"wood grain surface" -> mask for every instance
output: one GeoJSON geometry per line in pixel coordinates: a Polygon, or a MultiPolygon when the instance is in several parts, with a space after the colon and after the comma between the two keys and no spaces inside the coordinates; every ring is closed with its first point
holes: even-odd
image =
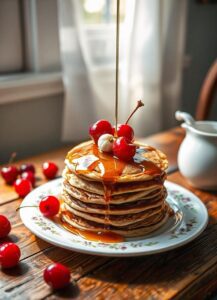
{"type": "MultiPolygon", "coordinates": [[[[180,174],[177,169],[177,152],[184,135],[182,129],[176,128],[141,140],[162,150],[168,155],[170,166],[168,179],[187,188],[196,194],[207,206],[210,218],[208,227],[196,240],[178,249],[161,254],[134,258],[110,258],[87,255],[61,249],[51,245],[34,236],[22,223],[16,209],[23,200],[18,198],[12,187],[6,185],[0,179],[0,214],[4,214],[10,219],[13,228],[8,238],[0,241],[14,241],[20,246],[22,252],[21,261],[17,267],[10,270],[0,270],[0,300],[11,299],[114,299],[204,299],[217,290],[217,194],[193,189],[180,174]],[[70,268],[72,275],[73,282],[68,288],[54,293],[44,282],[42,276],[44,268],[54,261],[62,262],[70,268]]],[[[65,155],[69,148],[62,149],[23,160],[18,162],[18,166],[24,162],[32,162],[36,167],[38,180],[36,185],[40,185],[46,182],[41,173],[41,165],[46,159],[58,163],[60,175],[63,167],[65,155]]]]}

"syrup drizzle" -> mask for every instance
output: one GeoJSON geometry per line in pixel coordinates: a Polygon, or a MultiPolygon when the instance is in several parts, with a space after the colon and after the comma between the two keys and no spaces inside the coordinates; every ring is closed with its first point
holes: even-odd
{"type": "Polygon", "coordinates": [[[92,143],[82,146],[73,150],[68,154],[66,159],[72,164],[76,165],[76,174],[87,174],[95,170],[100,171],[100,174],[105,185],[113,185],[122,174],[127,164],[130,164],[138,169],[145,174],[150,175],[159,176],[163,173],[161,169],[154,163],[150,160],[146,159],[144,156],[145,152],[154,151],[157,153],[156,149],[152,147],[150,148],[145,146],[143,147],[138,147],[136,153],[132,162],[125,162],[118,159],[109,154],[104,153],[100,152],[96,144],[92,143]]]}
{"type": "MultiPolygon", "coordinates": [[[[110,243],[114,243],[123,242],[124,240],[124,238],[122,236],[112,232],[104,229],[103,231],[93,232],[88,230],[84,230],[76,228],[75,227],[70,225],[62,220],[61,219],[62,226],[74,234],[78,235],[87,240],[99,242],[110,243]]],[[[71,218],[73,218],[73,214],[65,211],[62,211],[61,213],[62,215],[66,214],[71,218]]]]}

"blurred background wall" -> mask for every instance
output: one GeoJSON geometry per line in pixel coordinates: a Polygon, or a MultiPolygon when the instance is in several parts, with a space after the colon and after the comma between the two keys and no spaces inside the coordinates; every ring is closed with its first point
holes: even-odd
{"type": "MultiPolygon", "coordinates": [[[[186,65],[183,70],[182,102],[182,110],[187,111],[194,115],[196,105],[200,89],[201,86],[208,69],[217,57],[217,36],[216,32],[217,24],[217,4],[199,5],[196,1],[190,0],[188,4],[187,33],[186,38],[186,65]]],[[[217,97],[215,100],[210,119],[217,120],[217,97]]]]}
{"type": "MultiPolygon", "coordinates": [[[[18,151],[18,158],[32,155],[53,149],[63,145],[61,141],[61,130],[63,102],[63,94],[59,91],[57,94],[47,97],[39,98],[29,101],[28,100],[5,104],[0,104],[0,163],[6,162],[13,151],[18,151]]],[[[200,5],[194,0],[189,0],[188,5],[187,31],[186,44],[186,54],[183,65],[183,76],[182,101],[180,109],[194,114],[196,104],[201,85],[208,69],[212,62],[216,59],[217,53],[217,39],[216,35],[217,21],[217,5],[200,5]]],[[[211,119],[217,120],[217,100],[215,103],[212,113],[211,119]]]]}

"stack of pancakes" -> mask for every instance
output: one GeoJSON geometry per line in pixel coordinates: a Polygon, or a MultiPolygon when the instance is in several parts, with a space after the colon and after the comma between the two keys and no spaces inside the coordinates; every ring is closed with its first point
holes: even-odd
{"type": "Polygon", "coordinates": [[[165,155],[160,151],[148,146],[143,145],[139,145],[133,162],[125,163],[115,158],[108,154],[99,153],[92,141],[81,144],[72,149],[67,155],[65,162],[66,165],[63,174],[64,181],[62,195],[63,203],[61,207],[61,219],[68,225],[80,230],[86,230],[97,233],[102,232],[110,232],[118,234],[124,237],[132,237],[147,234],[161,227],[167,220],[171,212],[169,207],[165,200],[167,194],[164,185],[168,163],[165,155]]]}

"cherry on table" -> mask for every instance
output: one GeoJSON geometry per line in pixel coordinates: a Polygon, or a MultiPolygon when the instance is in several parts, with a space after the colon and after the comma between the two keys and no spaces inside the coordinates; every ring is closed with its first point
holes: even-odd
{"type": "Polygon", "coordinates": [[[56,164],[52,162],[44,162],[42,166],[43,173],[47,179],[53,179],[55,178],[58,171],[58,168],[56,164]]]}
{"type": "Polygon", "coordinates": [[[30,163],[25,163],[27,164],[22,164],[20,167],[20,173],[22,174],[24,172],[32,172],[34,174],[35,173],[35,169],[34,165],[30,163]]]}
{"type": "Polygon", "coordinates": [[[3,268],[11,268],[17,265],[19,261],[21,254],[20,249],[16,244],[12,243],[8,242],[10,243],[4,243],[1,245],[0,246],[0,266],[3,268]]]}
{"type": "Polygon", "coordinates": [[[0,238],[4,238],[5,237],[10,233],[11,229],[11,224],[7,217],[3,216],[5,215],[0,215],[0,238]]]}
{"type": "Polygon", "coordinates": [[[111,124],[106,120],[99,120],[91,126],[90,125],[89,132],[89,133],[91,137],[94,141],[97,144],[99,137],[104,134],[112,134],[113,136],[114,130],[111,124]]]}
{"type": "Polygon", "coordinates": [[[30,181],[33,187],[35,186],[35,176],[33,172],[31,171],[26,171],[21,174],[21,178],[26,179],[30,181]]]}
{"type": "Polygon", "coordinates": [[[130,144],[125,137],[120,137],[116,139],[113,144],[113,152],[116,157],[120,159],[125,161],[129,161],[132,160],[134,155],[135,155],[136,151],[136,147],[134,144],[130,144]]]}
{"type": "Polygon", "coordinates": [[[56,215],[59,212],[60,204],[59,200],[54,196],[47,196],[41,200],[39,204],[39,208],[42,214],[46,217],[52,217],[56,215]]]}
{"type": "Polygon", "coordinates": [[[50,265],[44,270],[44,279],[46,283],[54,289],[60,289],[66,286],[70,283],[70,270],[65,266],[59,263],[54,263],[50,265]]]}
{"type": "Polygon", "coordinates": [[[1,174],[6,183],[11,185],[12,184],[14,183],[17,178],[19,174],[19,173],[18,169],[14,166],[6,166],[1,169],[1,174]]]}
{"type": "Polygon", "coordinates": [[[119,124],[117,128],[117,136],[120,137],[125,137],[129,142],[133,141],[134,137],[134,131],[132,127],[130,125],[126,124],[119,124]]]}
{"type": "Polygon", "coordinates": [[[20,197],[24,197],[32,190],[32,186],[31,182],[27,179],[20,178],[16,180],[14,184],[15,190],[20,197]]]}

